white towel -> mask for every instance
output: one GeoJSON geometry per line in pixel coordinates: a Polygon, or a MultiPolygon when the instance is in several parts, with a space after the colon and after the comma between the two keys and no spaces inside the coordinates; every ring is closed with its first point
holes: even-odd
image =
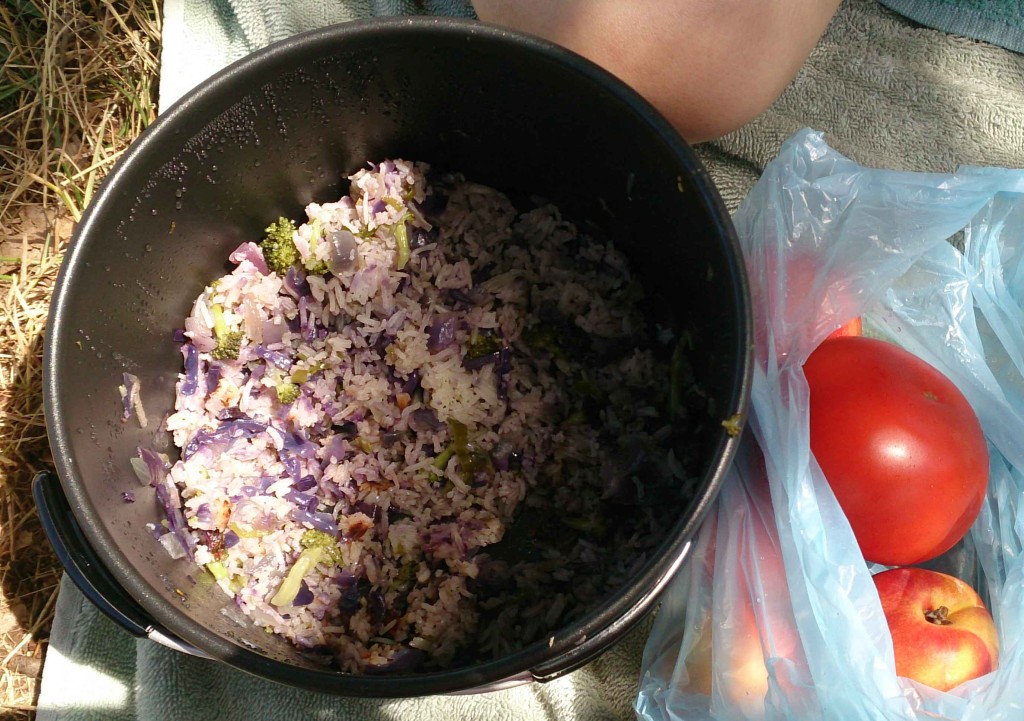
{"type": "Polygon", "coordinates": [[[468,0],[164,0],[163,29],[158,107],[161,113],[188,91],[215,71],[272,42],[284,39],[299,32],[357,19],[381,16],[424,14],[463,17],[476,17],[468,0]]]}

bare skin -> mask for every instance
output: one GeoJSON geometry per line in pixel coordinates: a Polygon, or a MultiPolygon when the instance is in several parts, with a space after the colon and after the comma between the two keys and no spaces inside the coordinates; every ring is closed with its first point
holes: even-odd
{"type": "Polygon", "coordinates": [[[572,49],[614,73],[641,93],[675,125],[690,143],[716,138],[749,122],[769,106],[791,82],[825,30],[841,0],[473,0],[479,19],[537,35],[572,49]]]}

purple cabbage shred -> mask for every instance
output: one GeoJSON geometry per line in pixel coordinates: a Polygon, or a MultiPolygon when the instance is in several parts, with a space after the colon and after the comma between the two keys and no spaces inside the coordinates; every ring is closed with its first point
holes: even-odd
{"type": "Polygon", "coordinates": [[[347,439],[339,432],[332,436],[330,441],[324,452],[324,461],[329,465],[331,459],[333,458],[339,461],[343,460],[347,454],[348,448],[347,439]]]}
{"type": "Polygon", "coordinates": [[[300,583],[300,587],[291,605],[297,607],[309,605],[314,599],[314,594],[303,579],[300,583]]]}
{"type": "Polygon", "coordinates": [[[421,408],[412,412],[410,416],[409,424],[415,432],[436,432],[446,427],[444,423],[439,420],[435,412],[429,408],[421,408]]]}
{"type": "Polygon", "coordinates": [[[145,447],[139,446],[137,450],[139,457],[145,462],[149,475],[149,485],[153,487],[159,487],[163,483],[166,473],[169,468],[166,462],[153,450],[145,447]]]}
{"type": "Polygon", "coordinates": [[[317,446],[311,442],[300,432],[289,432],[283,434],[283,450],[308,460],[312,460],[316,458],[317,450],[317,446]]]}
{"type": "Polygon", "coordinates": [[[351,614],[359,610],[361,595],[361,590],[357,579],[348,569],[342,569],[335,578],[335,582],[338,586],[341,592],[339,600],[339,607],[343,612],[351,614]]]}
{"type": "Polygon", "coordinates": [[[297,300],[302,297],[310,294],[311,291],[306,278],[305,272],[294,266],[287,271],[283,281],[283,286],[287,293],[297,300]]]}
{"type": "Polygon", "coordinates": [[[193,395],[196,392],[198,385],[199,359],[197,350],[193,344],[189,343],[182,344],[182,351],[184,358],[185,377],[180,388],[180,393],[185,396],[193,395]]]}
{"type": "Polygon", "coordinates": [[[285,498],[289,501],[293,503],[299,508],[311,512],[315,511],[318,501],[314,495],[291,491],[285,494],[285,498]]]}
{"type": "Polygon", "coordinates": [[[261,476],[259,483],[259,493],[266,493],[270,486],[274,484],[278,479],[272,476],[261,476]]]}
{"type": "Polygon", "coordinates": [[[177,503],[173,500],[167,486],[172,485],[169,479],[156,487],[156,496],[166,516],[169,531],[174,533],[189,560],[194,562],[194,540],[188,530],[187,524],[181,509],[177,503]]]}
{"type": "Polygon", "coordinates": [[[498,372],[497,389],[497,395],[499,399],[503,401],[508,400],[508,391],[509,377],[511,370],[511,354],[510,349],[506,346],[501,349],[498,353],[497,368],[498,372]]]}
{"type": "Polygon", "coordinates": [[[262,345],[255,345],[255,351],[256,355],[270,364],[286,372],[290,372],[292,365],[292,361],[289,356],[279,351],[270,350],[262,345]]]}
{"type": "Polygon", "coordinates": [[[224,452],[234,441],[251,438],[265,431],[268,427],[265,423],[246,417],[226,421],[214,430],[203,428],[196,432],[186,445],[182,453],[182,459],[187,461],[198,452],[204,449],[208,449],[213,452],[224,452]]]}
{"type": "Polygon", "coordinates": [[[313,528],[331,534],[336,534],[338,529],[336,521],[331,514],[324,512],[313,512],[300,508],[294,508],[290,514],[290,518],[297,523],[307,523],[313,528]]]}
{"type": "Polygon", "coordinates": [[[301,492],[305,492],[314,489],[317,485],[316,478],[312,475],[306,475],[294,484],[294,490],[301,492]]]}
{"type": "Polygon", "coordinates": [[[435,315],[428,327],[428,335],[427,348],[431,354],[437,353],[451,346],[455,341],[458,324],[457,314],[449,312],[435,315]]]}
{"type": "Polygon", "coordinates": [[[418,370],[413,370],[408,376],[401,389],[402,392],[411,395],[415,393],[419,389],[421,381],[421,377],[418,370]]]}
{"type": "Polygon", "coordinates": [[[292,479],[294,483],[299,481],[301,477],[301,462],[297,456],[282,451],[279,455],[279,457],[287,472],[292,479]]]}
{"type": "Polygon", "coordinates": [[[208,393],[212,393],[218,386],[222,375],[222,367],[220,363],[216,362],[211,362],[208,367],[206,375],[206,387],[208,393]]]}

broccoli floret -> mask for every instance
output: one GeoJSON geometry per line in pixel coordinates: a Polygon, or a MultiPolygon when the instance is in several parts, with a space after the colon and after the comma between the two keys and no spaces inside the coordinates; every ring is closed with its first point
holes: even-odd
{"type": "Polygon", "coordinates": [[[303,549],[286,575],[277,592],[270,600],[271,604],[279,607],[291,605],[298,594],[303,580],[318,564],[323,563],[336,566],[342,563],[341,551],[333,534],[314,529],[305,531],[300,539],[300,545],[303,549]]]}
{"type": "Polygon", "coordinates": [[[268,268],[279,275],[283,275],[300,260],[299,254],[294,242],[293,235],[296,229],[294,222],[287,218],[282,217],[265,229],[265,236],[260,245],[268,268]]]}
{"type": "Polygon", "coordinates": [[[544,302],[537,310],[540,322],[522,332],[520,338],[533,352],[545,352],[557,359],[581,361],[586,359],[594,350],[591,336],[582,330],[571,318],[564,315],[553,305],[544,302]]]}
{"type": "Polygon", "coordinates": [[[211,354],[214,359],[221,360],[238,360],[240,349],[244,334],[239,331],[226,333],[226,335],[217,337],[216,341],[216,345],[211,354]]]}
{"type": "Polygon", "coordinates": [[[279,403],[288,404],[292,403],[298,398],[300,391],[299,386],[291,382],[285,381],[280,383],[276,387],[276,392],[279,403]]]}
{"type": "Polygon", "coordinates": [[[237,360],[244,335],[241,331],[230,331],[224,318],[223,309],[220,305],[214,304],[211,308],[214,324],[215,347],[211,353],[212,358],[219,360],[237,360]]]}
{"type": "Polygon", "coordinates": [[[322,552],[321,562],[328,562],[334,565],[338,565],[342,564],[341,550],[334,535],[318,529],[308,529],[303,534],[300,540],[300,546],[304,549],[318,549],[322,552]]]}
{"type": "Polygon", "coordinates": [[[324,275],[330,272],[328,267],[325,261],[314,261],[310,260],[305,266],[308,273],[315,275],[324,275]]]}
{"type": "Polygon", "coordinates": [[[465,358],[471,360],[495,353],[501,350],[502,346],[502,340],[499,334],[489,329],[487,329],[471,336],[467,344],[465,358]]]}

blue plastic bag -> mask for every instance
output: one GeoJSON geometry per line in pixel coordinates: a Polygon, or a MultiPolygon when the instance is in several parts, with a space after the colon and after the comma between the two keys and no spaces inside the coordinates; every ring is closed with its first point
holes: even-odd
{"type": "Polygon", "coordinates": [[[804,130],[788,140],[734,216],[748,266],[755,307],[756,359],[749,430],[718,500],[694,542],[691,556],[667,591],[645,648],[636,711],[649,721],[710,719],[985,720],[1024,718],[1024,202],[1024,171],[964,168],[952,175],[898,172],[864,168],[833,151],[816,131],[804,130]],[[984,598],[998,625],[1001,651],[998,670],[945,693],[897,676],[889,632],[870,573],[848,524],[809,449],[808,391],[801,364],[829,332],[862,315],[867,333],[895,341],[940,370],[961,389],[980,418],[991,451],[990,478],[986,502],[968,537],[935,563],[973,585],[984,598]]]}

